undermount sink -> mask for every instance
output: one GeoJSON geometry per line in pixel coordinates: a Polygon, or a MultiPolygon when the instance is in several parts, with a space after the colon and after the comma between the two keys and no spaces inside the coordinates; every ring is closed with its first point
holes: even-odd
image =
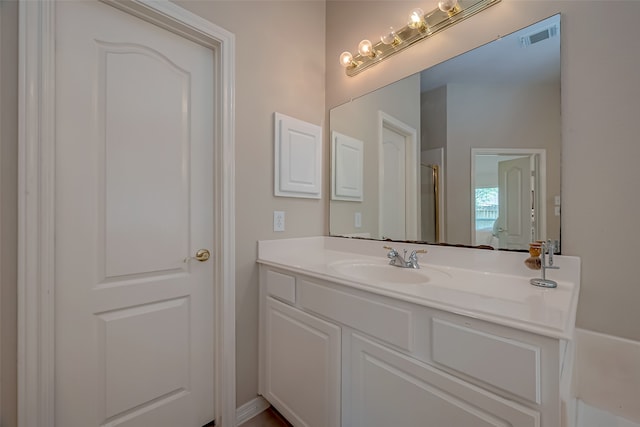
{"type": "Polygon", "coordinates": [[[436,279],[451,279],[451,276],[445,272],[430,268],[421,267],[420,269],[402,268],[390,265],[383,261],[377,262],[366,260],[346,260],[331,263],[329,267],[337,273],[344,276],[361,281],[368,282],[408,284],[422,284],[430,282],[436,279]]]}

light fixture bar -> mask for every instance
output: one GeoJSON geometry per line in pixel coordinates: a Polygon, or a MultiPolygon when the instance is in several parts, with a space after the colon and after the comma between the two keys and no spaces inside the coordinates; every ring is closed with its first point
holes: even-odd
{"type": "Polygon", "coordinates": [[[345,67],[345,71],[348,76],[353,76],[375,65],[381,61],[399,52],[420,41],[430,37],[443,30],[455,24],[500,2],[502,0],[458,0],[458,5],[459,11],[451,15],[437,8],[425,14],[426,29],[411,28],[408,24],[395,32],[401,43],[387,44],[380,42],[373,45],[374,56],[364,56],[360,54],[356,54],[353,58],[350,66],[345,67]]]}

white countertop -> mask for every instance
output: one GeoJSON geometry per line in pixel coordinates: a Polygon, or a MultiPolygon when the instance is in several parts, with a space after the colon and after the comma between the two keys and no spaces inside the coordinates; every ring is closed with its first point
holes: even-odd
{"type": "MultiPolygon", "coordinates": [[[[258,241],[258,262],[267,265],[287,269],[298,273],[409,302],[472,317],[555,338],[572,339],[575,321],[580,279],[580,261],[578,257],[554,256],[554,264],[561,269],[547,271],[547,277],[558,282],[558,287],[553,289],[539,288],[529,284],[529,278],[540,277],[540,271],[530,270],[523,263],[529,254],[512,252],[384,242],[336,237],[312,237],[304,238],[258,241]],[[399,283],[383,279],[366,281],[343,274],[335,266],[341,263],[359,262],[384,265],[388,263],[383,245],[389,245],[399,250],[427,249],[428,253],[419,256],[422,273],[429,278],[425,283],[399,283]]],[[[408,273],[403,269],[397,268],[399,274],[408,273]]]]}

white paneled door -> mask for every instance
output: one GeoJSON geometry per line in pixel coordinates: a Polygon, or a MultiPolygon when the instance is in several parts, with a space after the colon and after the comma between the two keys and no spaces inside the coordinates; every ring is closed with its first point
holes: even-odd
{"type": "Polygon", "coordinates": [[[56,426],[69,427],[113,426],[130,427],[201,427],[214,419],[214,312],[214,260],[195,259],[199,249],[213,250],[213,224],[214,58],[211,50],[105,4],[91,1],[58,3],[56,10],[56,167],[55,278],[56,298],[55,401],[56,426]]]}
{"type": "Polygon", "coordinates": [[[499,247],[505,249],[524,249],[528,247],[528,243],[534,240],[532,217],[533,206],[532,183],[532,160],[530,156],[526,156],[510,160],[499,161],[498,166],[499,190],[499,225],[498,229],[499,247]]]}

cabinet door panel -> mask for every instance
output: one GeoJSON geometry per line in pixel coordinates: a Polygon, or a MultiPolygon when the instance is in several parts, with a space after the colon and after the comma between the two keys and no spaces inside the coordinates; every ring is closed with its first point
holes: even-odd
{"type": "Polygon", "coordinates": [[[453,426],[498,427],[510,426],[525,427],[539,427],[540,420],[537,412],[501,398],[432,367],[385,348],[357,334],[352,334],[350,340],[351,350],[350,389],[351,427],[386,427],[393,425],[408,427],[449,427],[453,426]]]}
{"type": "Polygon", "coordinates": [[[303,312],[269,297],[266,302],[265,319],[265,347],[264,397],[281,412],[291,422],[296,426],[321,427],[339,426],[340,402],[340,347],[341,332],[339,327],[303,312]]]}
{"type": "Polygon", "coordinates": [[[444,321],[434,317],[432,324],[432,356],[434,361],[534,402],[540,404],[541,400],[540,379],[540,347],[444,321]]]}

